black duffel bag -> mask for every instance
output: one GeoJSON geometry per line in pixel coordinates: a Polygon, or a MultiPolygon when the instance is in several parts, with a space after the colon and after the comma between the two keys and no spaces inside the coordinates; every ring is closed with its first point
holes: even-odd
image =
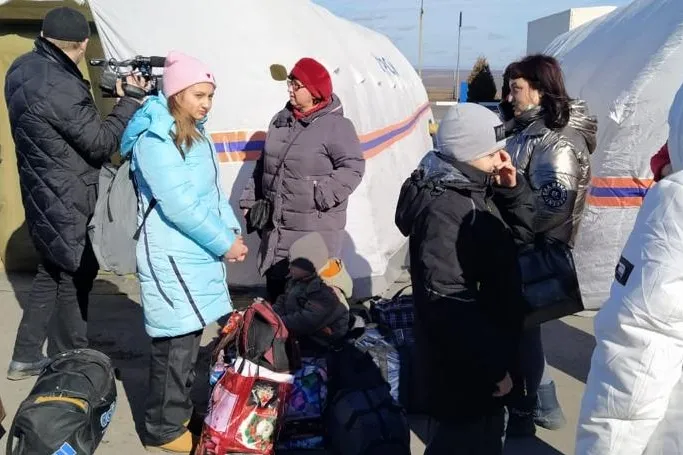
{"type": "Polygon", "coordinates": [[[69,454],[90,455],[94,453],[101,441],[114,413],[117,396],[114,371],[111,361],[104,353],[90,349],[77,349],[56,355],[38,378],[28,397],[20,406],[8,435],[6,455],[69,454]]]}

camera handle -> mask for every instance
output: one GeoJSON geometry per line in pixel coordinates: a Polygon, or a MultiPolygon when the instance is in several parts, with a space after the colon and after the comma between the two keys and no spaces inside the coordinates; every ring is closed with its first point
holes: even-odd
{"type": "Polygon", "coordinates": [[[135,86],[127,84],[124,81],[123,86],[123,90],[125,95],[133,98],[139,99],[143,99],[148,95],[146,91],[142,88],[135,86]]]}

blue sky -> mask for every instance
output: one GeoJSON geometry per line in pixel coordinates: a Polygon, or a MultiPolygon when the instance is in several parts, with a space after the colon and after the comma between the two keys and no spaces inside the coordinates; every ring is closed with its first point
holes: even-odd
{"type": "MultiPolygon", "coordinates": [[[[630,0],[424,0],[423,64],[425,68],[454,68],[456,64],[458,23],[458,12],[463,10],[463,22],[461,52],[461,68],[471,68],[477,57],[482,54],[487,57],[492,69],[502,69],[510,62],[524,54],[526,49],[527,22],[574,7],[603,6],[609,5],[620,6],[630,3],[630,0]]],[[[418,64],[418,21],[420,0],[312,0],[338,15],[378,31],[388,36],[413,64],[418,64]]]]}

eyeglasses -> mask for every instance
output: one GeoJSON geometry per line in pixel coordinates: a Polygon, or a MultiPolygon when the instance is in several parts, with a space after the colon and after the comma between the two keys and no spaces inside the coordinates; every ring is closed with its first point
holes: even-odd
{"type": "Polygon", "coordinates": [[[296,92],[299,90],[303,88],[305,88],[305,86],[296,81],[289,79],[287,79],[287,88],[293,90],[291,91],[296,92]]]}

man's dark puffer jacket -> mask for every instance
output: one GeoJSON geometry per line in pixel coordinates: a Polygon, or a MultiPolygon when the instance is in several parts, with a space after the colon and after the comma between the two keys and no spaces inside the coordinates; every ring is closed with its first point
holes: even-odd
{"type": "Polygon", "coordinates": [[[127,123],[139,106],[138,102],[130,98],[123,98],[106,119],[102,121],[90,92],[90,84],[83,77],[77,66],[61,50],[45,39],[38,38],[33,51],[18,58],[8,70],[4,90],[14,142],[16,147],[22,197],[29,231],[35,246],[43,259],[71,272],[78,270],[86,243],[88,221],[93,214],[96,200],[99,169],[118,149],[121,136],[127,123]]]}

